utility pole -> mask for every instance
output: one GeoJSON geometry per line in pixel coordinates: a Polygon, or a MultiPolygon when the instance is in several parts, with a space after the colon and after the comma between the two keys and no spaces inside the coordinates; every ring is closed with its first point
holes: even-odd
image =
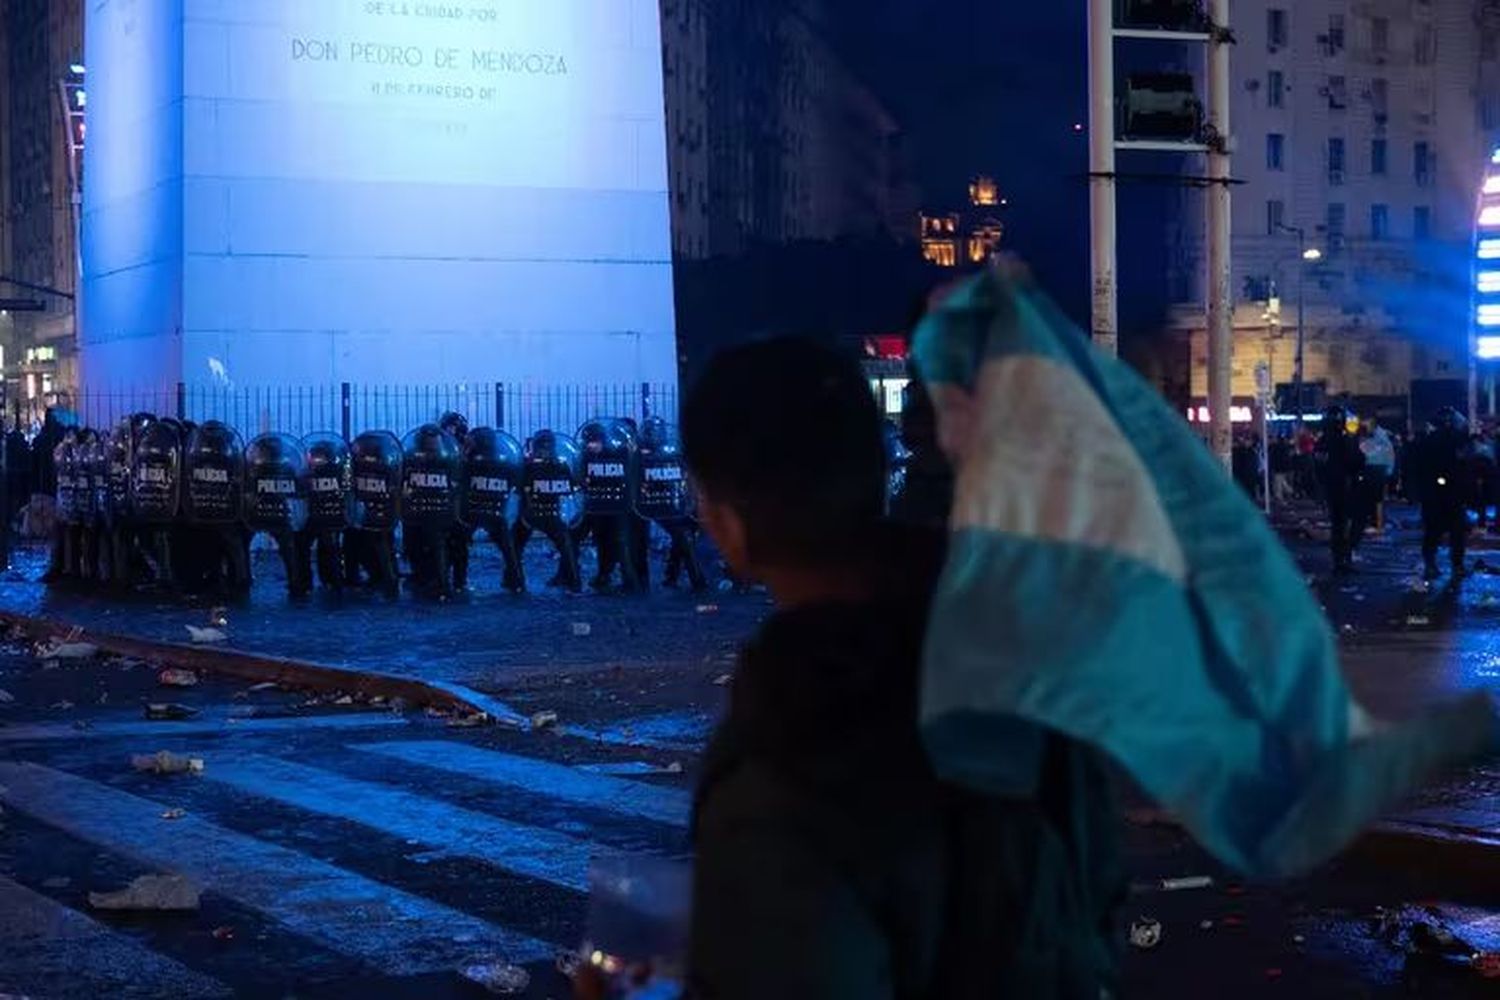
{"type": "Polygon", "coordinates": [[[1089,128],[1091,223],[1092,305],[1091,329],[1093,342],[1099,349],[1112,356],[1118,354],[1118,322],[1115,115],[1114,44],[1114,0],[1089,0],[1090,123],[1089,128]]]}
{"type": "Polygon", "coordinates": [[[1207,296],[1208,391],[1210,416],[1210,446],[1227,468],[1231,460],[1232,438],[1231,410],[1232,396],[1233,316],[1231,233],[1230,46],[1233,42],[1229,30],[1229,0],[1211,0],[1208,57],[1209,150],[1208,155],[1207,257],[1208,261],[1207,296]]]}

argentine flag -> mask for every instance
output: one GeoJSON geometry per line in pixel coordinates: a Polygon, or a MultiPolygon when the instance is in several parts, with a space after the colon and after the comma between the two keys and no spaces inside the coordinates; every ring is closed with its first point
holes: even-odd
{"type": "Polygon", "coordinates": [[[1481,694],[1402,723],[1379,723],[1354,701],[1341,673],[1334,636],[1296,566],[1264,519],[1178,415],[1124,364],[1098,352],[1014,266],[989,271],[961,285],[929,314],[914,338],[914,359],[933,396],[948,445],[958,453],[949,557],[931,613],[922,692],[922,729],[935,766],[946,778],[997,794],[1028,794],[1037,782],[1043,732],[1057,731],[1105,752],[1217,857],[1249,875],[1279,876],[1302,872],[1345,847],[1363,827],[1440,768],[1490,748],[1496,725],[1489,697],[1481,694]]]}

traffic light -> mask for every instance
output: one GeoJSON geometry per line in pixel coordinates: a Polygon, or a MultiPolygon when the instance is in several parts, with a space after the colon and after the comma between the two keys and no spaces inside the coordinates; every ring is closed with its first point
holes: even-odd
{"type": "Polygon", "coordinates": [[[1123,121],[1121,131],[1122,138],[1130,140],[1152,140],[1190,143],[1201,140],[1203,129],[1203,107],[1196,95],[1193,77],[1186,73],[1158,73],[1131,74],[1127,79],[1123,95],[1123,121]]]}

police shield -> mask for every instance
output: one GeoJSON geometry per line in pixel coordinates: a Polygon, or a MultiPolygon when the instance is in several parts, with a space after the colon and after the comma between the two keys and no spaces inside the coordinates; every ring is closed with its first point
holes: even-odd
{"type": "Polygon", "coordinates": [[[245,453],[244,480],[244,521],[252,530],[272,532],[300,531],[306,523],[308,510],[307,496],[302,490],[305,482],[302,444],[295,438],[284,434],[269,433],[259,436],[251,442],[245,453]]]}
{"type": "Polygon", "coordinates": [[[351,451],[340,435],[330,432],[320,432],[305,439],[305,490],[308,500],[308,527],[320,531],[339,531],[350,526],[353,508],[351,451]]]}
{"type": "Polygon", "coordinates": [[[76,499],[77,440],[75,432],[69,430],[53,451],[53,460],[55,479],[55,497],[56,517],[62,524],[78,524],[78,513],[76,499]]]}
{"type": "Polygon", "coordinates": [[[589,514],[615,514],[627,512],[633,507],[639,455],[634,435],[626,424],[615,420],[593,420],[581,427],[577,436],[582,455],[582,473],[585,498],[585,512],[589,514]]]}
{"type": "Polygon", "coordinates": [[[99,510],[96,488],[96,472],[100,448],[98,434],[89,428],[78,430],[73,459],[74,471],[73,475],[74,511],[76,522],[86,526],[93,525],[99,510]]]}
{"type": "Polygon", "coordinates": [[[445,528],[457,523],[461,488],[462,460],[458,440],[435,424],[426,424],[408,433],[403,443],[404,461],[401,518],[404,523],[436,528],[445,528]]]}
{"type": "Polygon", "coordinates": [[[145,524],[167,524],[174,520],[178,512],[181,462],[181,440],[176,421],[159,421],[148,424],[141,429],[132,455],[130,493],[130,504],[133,519],[145,524]]]}
{"type": "Polygon", "coordinates": [[[186,480],[185,512],[189,521],[196,524],[232,524],[240,522],[244,469],[244,449],[237,432],[219,421],[209,421],[190,432],[184,452],[183,463],[186,480]]]}
{"type": "Polygon", "coordinates": [[[507,530],[514,525],[519,515],[522,475],[524,456],[520,443],[510,434],[483,426],[470,432],[464,448],[464,483],[459,517],[467,525],[489,531],[507,530]]]}
{"type": "Polygon", "coordinates": [[[636,513],[643,518],[665,523],[690,517],[693,509],[693,495],[686,469],[676,428],[657,418],[651,418],[643,425],[640,442],[639,475],[636,490],[636,513]]]}
{"type": "Polygon", "coordinates": [[[560,525],[571,528],[580,523],[585,512],[578,447],[572,440],[543,429],[528,441],[523,469],[521,516],[526,524],[537,531],[560,525]]]}
{"type": "Polygon", "coordinates": [[[351,447],[353,506],[351,527],[380,532],[394,530],[400,518],[400,502],[403,455],[401,444],[394,435],[386,431],[368,431],[356,438],[351,447]]]}
{"type": "Polygon", "coordinates": [[[84,460],[87,465],[90,489],[88,516],[92,523],[107,521],[110,515],[111,496],[110,477],[110,461],[111,437],[107,432],[102,434],[89,431],[87,446],[84,453],[84,460]]]}
{"type": "Polygon", "coordinates": [[[105,498],[101,509],[107,523],[112,526],[123,524],[130,518],[130,503],[132,431],[128,424],[122,423],[104,443],[104,460],[106,468],[104,479],[105,498]]]}

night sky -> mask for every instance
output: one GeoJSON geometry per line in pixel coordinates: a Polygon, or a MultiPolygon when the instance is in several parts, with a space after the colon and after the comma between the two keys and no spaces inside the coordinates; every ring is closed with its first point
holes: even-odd
{"type": "MultiPolygon", "coordinates": [[[[994,174],[1009,200],[1007,244],[1027,259],[1071,315],[1082,321],[1088,312],[1088,264],[1087,135],[1073,130],[1088,117],[1085,4],[1078,0],[928,0],[827,0],[828,29],[864,77],[897,116],[909,136],[914,169],[927,202],[938,207],[964,199],[969,178],[978,173],[994,174]]],[[[1144,332],[1158,325],[1164,307],[1164,244],[1159,219],[1175,205],[1176,193],[1170,186],[1136,186],[1122,189],[1120,200],[1122,326],[1144,332]]],[[[1173,170],[1176,163],[1147,165],[1147,169],[1173,170]]]]}

